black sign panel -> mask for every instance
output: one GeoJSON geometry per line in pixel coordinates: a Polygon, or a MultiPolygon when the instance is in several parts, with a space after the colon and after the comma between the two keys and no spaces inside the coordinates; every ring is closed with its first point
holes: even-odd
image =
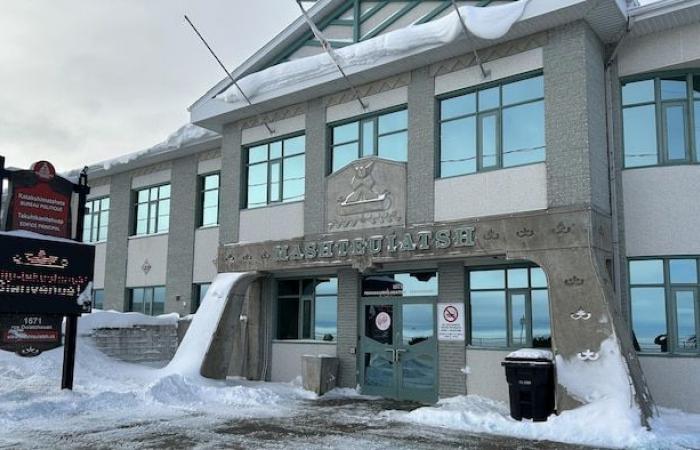
{"type": "Polygon", "coordinates": [[[61,346],[62,330],[62,323],[63,317],[59,315],[2,314],[0,318],[0,349],[15,352],[22,356],[36,356],[42,352],[61,346]]]}
{"type": "Polygon", "coordinates": [[[91,308],[91,294],[90,290],[94,268],[94,246],[70,241],[37,239],[3,233],[0,236],[0,313],[14,313],[79,315],[83,312],[89,312],[91,308]]]}

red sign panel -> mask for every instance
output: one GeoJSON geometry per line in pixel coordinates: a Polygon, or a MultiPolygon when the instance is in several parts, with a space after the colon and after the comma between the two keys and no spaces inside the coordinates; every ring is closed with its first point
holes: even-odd
{"type": "Polygon", "coordinates": [[[48,161],[41,161],[34,164],[31,170],[15,171],[11,173],[11,194],[8,218],[7,230],[24,230],[51,236],[60,237],[69,239],[73,238],[71,220],[71,204],[73,193],[73,183],[59,176],[56,176],[54,167],[48,161]]]}

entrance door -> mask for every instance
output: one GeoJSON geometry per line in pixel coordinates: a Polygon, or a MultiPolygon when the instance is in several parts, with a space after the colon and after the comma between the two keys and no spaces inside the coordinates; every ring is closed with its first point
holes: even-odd
{"type": "Polygon", "coordinates": [[[435,310],[436,306],[436,298],[410,297],[376,297],[363,299],[361,303],[361,328],[359,357],[360,381],[363,393],[401,400],[409,400],[430,403],[437,401],[437,347],[435,310]]]}

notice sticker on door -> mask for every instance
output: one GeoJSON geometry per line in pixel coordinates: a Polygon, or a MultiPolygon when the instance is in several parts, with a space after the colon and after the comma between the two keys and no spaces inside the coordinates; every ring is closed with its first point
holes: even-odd
{"type": "Polygon", "coordinates": [[[438,339],[442,341],[465,341],[465,328],[464,303],[438,303],[438,339]]]}
{"type": "Polygon", "coordinates": [[[382,331],[385,331],[389,329],[391,325],[391,317],[388,313],[384,312],[380,312],[375,319],[376,328],[382,331]]]}

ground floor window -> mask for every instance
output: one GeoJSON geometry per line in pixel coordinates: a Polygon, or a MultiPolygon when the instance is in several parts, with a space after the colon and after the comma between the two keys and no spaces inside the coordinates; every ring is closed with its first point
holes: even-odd
{"type": "Polygon", "coordinates": [[[551,347],[551,336],[547,279],[542,269],[535,267],[519,267],[515,268],[481,269],[470,270],[468,278],[468,299],[471,335],[469,342],[472,347],[501,348],[528,347],[543,348],[551,347]]]}
{"type": "Polygon", "coordinates": [[[94,289],[93,292],[93,308],[96,309],[104,309],[104,289],[94,289]]]}
{"type": "Polygon", "coordinates": [[[697,337],[700,326],[700,306],[698,302],[698,294],[700,287],[698,269],[700,265],[697,257],[633,259],[629,261],[630,298],[633,330],[637,349],[643,352],[668,353],[698,353],[697,337]]]}
{"type": "Polygon", "coordinates": [[[212,283],[199,283],[194,285],[193,294],[191,305],[191,314],[195,314],[205,297],[212,283]]]}
{"type": "Polygon", "coordinates": [[[165,307],[165,287],[161,286],[151,287],[134,288],[130,289],[129,312],[137,312],[148,315],[159,315],[164,313],[165,307]]]}
{"type": "Polygon", "coordinates": [[[337,303],[338,291],[337,278],[327,277],[323,278],[284,280],[279,280],[277,284],[277,338],[286,340],[297,339],[309,339],[333,342],[337,341],[337,303]]]}

